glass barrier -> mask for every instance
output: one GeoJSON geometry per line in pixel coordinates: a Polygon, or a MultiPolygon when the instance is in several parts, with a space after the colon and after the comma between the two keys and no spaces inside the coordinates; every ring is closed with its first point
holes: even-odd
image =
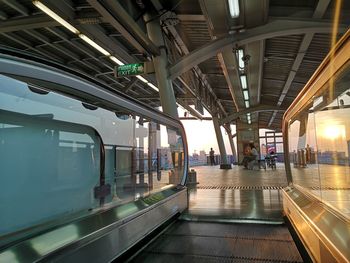
{"type": "Polygon", "coordinates": [[[350,184],[350,107],[350,63],[348,62],[313,98],[293,119],[289,121],[289,151],[293,181],[297,184],[306,188],[314,194],[318,195],[323,202],[342,212],[346,216],[350,217],[350,200],[349,196],[350,184]]]}
{"type": "Polygon", "coordinates": [[[74,98],[50,91],[48,87],[39,87],[0,75],[0,165],[1,169],[0,186],[0,236],[58,219],[72,219],[96,212],[102,207],[113,206],[132,201],[151,192],[156,192],[181,183],[184,172],[184,147],[180,130],[143,117],[139,114],[121,108],[113,111],[85,103],[74,98]]]}

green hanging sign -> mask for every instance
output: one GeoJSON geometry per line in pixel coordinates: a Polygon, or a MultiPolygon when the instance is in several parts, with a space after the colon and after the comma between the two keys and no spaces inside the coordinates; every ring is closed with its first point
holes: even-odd
{"type": "Polygon", "coordinates": [[[153,65],[153,63],[149,62],[143,62],[141,63],[127,64],[125,65],[117,66],[115,70],[116,71],[115,73],[116,77],[121,77],[128,76],[141,75],[145,74],[152,73],[154,72],[153,65]]]}

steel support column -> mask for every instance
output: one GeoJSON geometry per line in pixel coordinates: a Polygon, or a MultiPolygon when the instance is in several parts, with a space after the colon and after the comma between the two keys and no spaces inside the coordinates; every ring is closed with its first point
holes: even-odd
{"type": "Polygon", "coordinates": [[[157,82],[158,85],[161,104],[164,112],[172,116],[173,117],[178,118],[178,115],[176,101],[172,84],[172,81],[168,77],[168,69],[167,71],[168,62],[165,45],[160,24],[158,19],[154,19],[151,15],[147,14],[143,17],[147,23],[147,32],[150,40],[158,46],[160,50],[160,56],[153,56],[152,58],[154,65],[157,82]]]}
{"type": "Polygon", "coordinates": [[[233,137],[231,131],[229,131],[227,132],[231,148],[232,154],[234,159],[234,163],[238,163],[237,155],[234,140],[233,142],[233,137]]]}
{"type": "Polygon", "coordinates": [[[223,138],[220,127],[219,121],[217,116],[213,116],[213,121],[215,132],[217,139],[218,144],[221,158],[220,169],[231,169],[231,163],[230,165],[227,161],[227,156],[224,143],[223,138]]]}

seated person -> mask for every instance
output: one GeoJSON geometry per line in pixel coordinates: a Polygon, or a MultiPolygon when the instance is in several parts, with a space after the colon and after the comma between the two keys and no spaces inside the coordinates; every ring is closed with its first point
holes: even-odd
{"type": "Polygon", "coordinates": [[[245,155],[243,160],[242,163],[244,166],[244,167],[248,169],[248,164],[253,161],[257,161],[259,159],[259,155],[254,145],[252,144],[246,148],[245,155]]]}
{"type": "Polygon", "coordinates": [[[248,167],[249,169],[253,169],[255,163],[257,164],[259,159],[259,155],[257,150],[255,146],[253,144],[251,147],[251,157],[252,157],[250,162],[249,163],[248,167]]]}
{"type": "Polygon", "coordinates": [[[242,161],[242,165],[246,168],[248,167],[248,164],[250,160],[251,154],[251,150],[250,146],[247,146],[244,150],[244,157],[242,161]]]}

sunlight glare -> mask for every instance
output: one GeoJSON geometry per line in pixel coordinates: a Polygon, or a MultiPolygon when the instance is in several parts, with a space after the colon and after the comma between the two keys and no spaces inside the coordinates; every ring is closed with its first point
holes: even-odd
{"type": "Polygon", "coordinates": [[[340,137],[344,138],[345,136],[345,131],[344,126],[340,125],[332,125],[325,127],[324,133],[324,137],[332,140],[336,139],[340,137]]]}

